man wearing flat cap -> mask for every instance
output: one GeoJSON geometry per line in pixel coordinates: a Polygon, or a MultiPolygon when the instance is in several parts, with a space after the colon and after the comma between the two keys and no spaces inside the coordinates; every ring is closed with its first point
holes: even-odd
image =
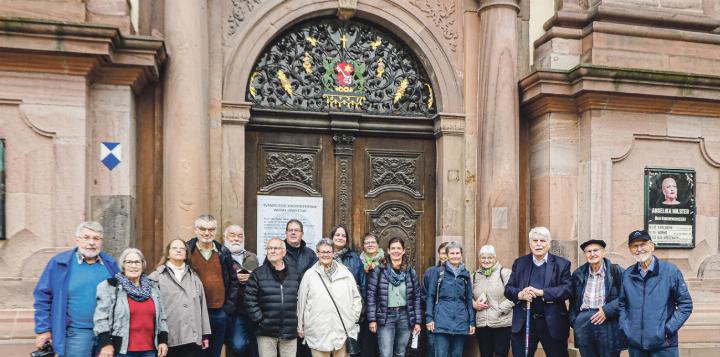
{"type": "Polygon", "coordinates": [[[606,244],[603,240],[592,239],[582,243],[580,247],[588,261],[572,273],[572,295],[570,301],[570,322],[574,332],[574,342],[583,357],[618,357],[622,349],[627,348],[619,333],[618,322],[619,313],[618,302],[622,281],[623,268],[604,257],[606,244]]]}
{"type": "Polygon", "coordinates": [[[682,274],[677,267],[654,256],[655,245],[650,235],[644,229],[629,233],[628,244],[630,253],[636,262],[623,272],[623,279],[619,301],[619,320],[620,328],[629,339],[629,357],[678,357],[678,331],[689,317],[693,307],[692,300],[682,274]]]}

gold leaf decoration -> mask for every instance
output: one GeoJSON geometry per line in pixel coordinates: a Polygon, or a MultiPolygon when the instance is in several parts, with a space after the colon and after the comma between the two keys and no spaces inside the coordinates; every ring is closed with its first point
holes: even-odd
{"type": "Polygon", "coordinates": [[[317,39],[311,36],[306,36],[306,40],[310,43],[312,47],[316,47],[317,43],[317,39]]]}
{"type": "Polygon", "coordinates": [[[371,42],[371,46],[373,50],[375,50],[380,46],[382,42],[380,38],[375,39],[377,40],[371,42]]]}
{"type": "Polygon", "coordinates": [[[394,95],[393,104],[395,104],[404,96],[406,88],[407,88],[409,83],[407,79],[403,79],[400,84],[397,88],[395,93],[394,95]]]}
{"type": "Polygon", "coordinates": [[[429,98],[428,96],[427,104],[428,108],[431,108],[433,104],[434,100],[433,91],[431,86],[427,83],[425,83],[425,85],[428,89],[429,93],[429,98]]]}
{"type": "Polygon", "coordinates": [[[381,78],[385,70],[385,66],[384,62],[382,58],[379,58],[377,62],[376,76],[377,78],[381,78]]]}
{"type": "Polygon", "coordinates": [[[305,52],[303,62],[303,66],[304,68],[306,73],[311,74],[312,72],[312,60],[308,52],[305,52]]]}
{"type": "Polygon", "coordinates": [[[253,97],[255,97],[257,93],[256,89],[254,86],[254,81],[257,75],[261,74],[257,71],[253,73],[250,78],[250,85],[249,89],[250,93],[253,97]]]}
{"type": "Polygon", "coordinates": [[[293,95],[293,90],[288,78],[287,77],[283,70],[278,70],[277,73],[277,77],[280,81],[283,89],[291,96],[293,95]]]}

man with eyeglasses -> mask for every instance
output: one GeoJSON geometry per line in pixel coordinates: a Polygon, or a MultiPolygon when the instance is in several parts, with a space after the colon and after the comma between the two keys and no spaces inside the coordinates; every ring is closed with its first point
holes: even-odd
{"type": "Polygon", "coordinates": [[[108,254],[102,252],[103,227],[99,222],[87,221],[79,224],[75,231],[75,248],[58,254],[50,259],[35,288],[34,295],[36,346],[40,348],[47,343],[52,343],[54,350],[59,356],[90,357],[97,353],[96,339],[93,332],[93,318],[96,302],[96,288],[99,283],[113,276],[119,271],[116,261],[108,254]]]}
{"type": "Polygon", "coordinates": [[[296,219],[293,219],[287,222],[285,235],[286,235],[285,243],[287,252],[287,260],[298,269],[300,276],[302,276],[318,259],[315,253],[311,249],[307,247],[303,237],[304,234],[302,222],[296,219]]]}
{"type": "Polygon", "coordinates": [[[209,348],[201,352],[204,357],[219,357],[227,334],[230,318],[235,312],[239,286],[238,278],[234,269],[234,262],[230,250],[215,239],[217,230],[217,221],[212,215],[200,215],[194,223],[196,237],[189,240],[187,244],[190,265],[197,273],[203,285],[206,298],[211,328],[211,335],[209,348]]]}
{"type": "Polygon", "coordinates": [[[655,245],[647,230],[639,230],[629,233],[628,245],[631,256],[637,262],[624,271],[619,304],[619,324],[629,341],[629,357],[679,357],[678,344],[678,331],[689,317],[693,308],[692,300],[683,276],[679,269],[673,264],[661,260],[654,256],[655,245]]]}
{"type": "Polygon", "coordinates": [[[245,291],[245,302],[249,317],[257,326],[256,332],[258,348],[260,357],[273,357],[278,356],[277,351],[281,357],[295,357],[297,350],[297,296],[301,277],[298,271],[286,261],[286,244],[280,238],[271,238],[266,244],[266,259],[262,265],[252,272],[245,291]]]}
{"type": "Polygon", "coordinates": [[[618,357],[621,350],[627,348],[624,337],[619,335],[618,320],[619,313],[618,302],[622,280],[623,268],[604,257],[606,245],[605,240],[591,239],[581,244],[580,247],[588,261],[572,273],[572,295],[570,299],[570,324],[573,328],[575,346],[579,348],[580,354],[584,357],[618,357]]]}

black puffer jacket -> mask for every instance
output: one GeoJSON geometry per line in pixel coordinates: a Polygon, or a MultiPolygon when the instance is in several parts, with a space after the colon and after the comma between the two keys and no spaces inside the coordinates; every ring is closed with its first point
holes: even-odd
{"type": "MultiPolygon", "coordinates": [[[[387,322],[388,299],[389,283],[390,277],[389,266],[383,264],[371,272],[367,286],[367,320],[370,322],[377,322],[379,326],[385,326],[387,322]]],[[[406,299],[407,303],[406,307],[410,328],[415,324],[422,324],[421,295],[421,289],[417,274],[412,267],[408,267],[405,280],[406,288],[406,299]]]]}
{"type": "Polygon", "coordinates": [[[287,262],[291,263],[298,271],[301,277],[306,271],[312,267],[314,263],[318,261],[317,255],[310,248],[306,247],[306,243],[302,239],[300,247],[296,248],[288,244],[287,240],[285,240],[287,254],[285,258],[287,262]]]}
{"type": "Polygon", "coordinates": [[[285,339],[297,338],[297,297],[300,280],[300,275],[297,270],[285,260],[287,275],[282,283],[270,262],[266,259],[264,263],[252,273],[246,287],[245,294],[245,305],[250,319],[258,325],[256,335],[285,339]]]}
{"type": "MultiPolygon", "coordinates": [[[[234,267],[234,261],[230,252],[227,247],[216,241],[213,242],[219,254],[221,264],[223,283],[224,281],[225,299],[223,309],[229,316],[235,313],[237,308],[236,304],[240,286],[234,267]]],[[[188,251],[187,254],[189,258],[193,254],[198,242],[198,238],[196,237],[186,242],[188,251]]]]}

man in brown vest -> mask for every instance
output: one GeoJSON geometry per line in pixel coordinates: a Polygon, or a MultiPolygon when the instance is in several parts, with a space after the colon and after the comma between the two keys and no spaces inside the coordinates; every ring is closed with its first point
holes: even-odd
{"type": "Polygon", "coordinates": [[[233,260],[231,252],[222,244],[215,240],[217,229],[217,221],[212,215],[201,215],[196,219],[194,224],[196,236],[187,242],[190,265],[197,273],[203,284],[206,296],[212,334],[209,348],[203,352],[205,357],[219,357],[226,337],[226,333],[229,326],[230,318],[235,312],[239,285],[238,279],[233,267],[233,260]]]}

